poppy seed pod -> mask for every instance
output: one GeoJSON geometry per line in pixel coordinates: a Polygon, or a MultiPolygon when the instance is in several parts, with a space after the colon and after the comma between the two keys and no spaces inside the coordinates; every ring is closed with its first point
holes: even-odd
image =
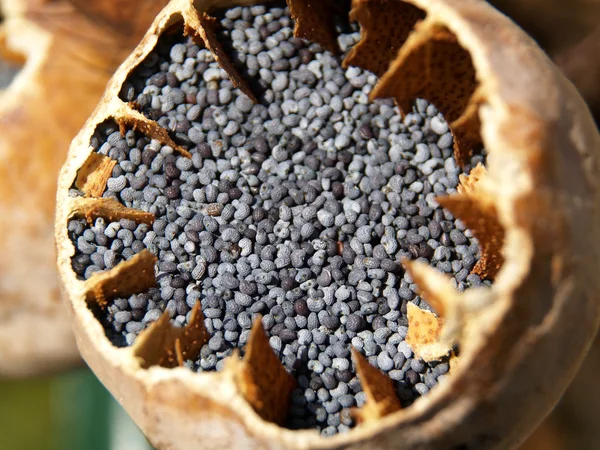
{"type": "Polygon", "coordinates": [[[157,448],[331,448],[422,449],[511,448],[519,444],[554,405],[577,370],[598,328],[597,290],[591,280],[597,269],[595,250],[597,188],[594,175],[600,138],[584,101],[529,37],[484,1],[358,0],[349,3],[290,0],[285,4],[174,0],[161,12],[138,47],[115,73],[99,106],[73,142],[59,180],[56,223],[58,264],[82,356],[157,448]]]}

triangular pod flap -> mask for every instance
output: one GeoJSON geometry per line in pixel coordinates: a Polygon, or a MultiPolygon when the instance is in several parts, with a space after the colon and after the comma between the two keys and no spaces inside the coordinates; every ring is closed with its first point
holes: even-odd
{"type": "Polygon", "coordinates": [[[441,317],[446,319],[448,315],[452,315],[452,310],[458,309],[459,294],[451,284],[451,280],[449,276],[438,271],[426,264],[418,261],[411,261],[404,259],[402,263],[419,289],[421,295],[436,312],[441,317]]]}
{"type": "Polygon", "coordinates": [[[448,355],[453,345],[440,341],[441,332],[443,324],[442,320],[429,311],[421,309],[410,301],[407,306],[408,326],[408,331],[405,339],[407,343],[411,348],[416,356],[426,361],[431,361],[440,359],[448,355]]]}
{"type": "Polygon", "coordinates": [[[461,175],[457,194],[447,196],[437,197],[436,201],[443,207],[447,209],[456,217],[461,219],[479,241],[481,255],[472,272],[484,278],[494,279],[501,267],[504,260],[502,249],[504,241],[504,230],[499,220],[494,200],[491,195],[482,189],[482,182],[486,176],[486,171],[482,165],[478,165],[468,176],[461,175]]]}
{"type": "Polygon", "coordinates": [[[419,294],[434,310],[440,318],[431,322],[432,334],[436,336],[434,342],[425,342],[420,343],[418,333],[428,337],[424,329],[419,329],[419,325],[413,321],[413,330],[410,326],[411,319],[418,315],[424,318],[420,324],[428,323],[430,313],[419,309],[413,304],[409,304],[409,333],[415,346],[419,346],[415,353],[430,355],[423,358],[427,360],[434,359],[441,353],[446,354],[447,350],[457,343],[462,333],[464,325],[464,315],[469,312],[471,305],[467,303],[469,297],[458,292],[451,282],[451,278],[447,275],[422,262],[404,260],[403,264],[417,286],[419,290],[419,294]],[[442,327],[440,332],[436,331],[438,319],[442,327]],[[424,351],[422,346],[428,346],[424,351]]]}
{"type": "Polygon", "coordinates": [[[130,259],[119,263],[113,268],[106,271],[93,273],[91,277],[85,281],[86,298],[89,303],[96,303],[101,307],[105,307],[110,299],[121,296],[127,296],[144,291],[156,285],[156,281],[154,267],[157,260],[156,256],[146,249],[144,249],[130,259]]]}
{"type": "Polygon", "coordinates": [[[140,334],[134,345],[134,355],[140,359],[141,366],[145,368],[155,365],[169,368],[183,365],[185,360],[197,358],[202,347],[208,340],[209,336],[204,324],[204,318],[199,301],[192,310],[190,320],[186,326],[181,328],[174,326],[171,322],[167,311],[161,317],[140,334]]]}
{"type": "Polygon", "coordinates": [[[197,43],[206,47],[211,53],[219,65],[227,74],[233,85],[240,90],[257,104],[257,99],[250,86],[233,64],[231,60],[217,36],[218,21],[205,13],[198,13],[194,8],[190,8],[185,16],[185,23],[184,34],[191,36],[197,43]]]}
{"type": "Polygon", "coordinates": [[[477,85],[475,74],[470,55],[458,42],[454,34],[447,29],[425,19],[417,25],[400,50],[397,56],[371,93],[371,99],[395,97],[401,112],[408,113],[413,101],[419,98],[425,98],[436,106],[450,123],[459,118],[465,109],[477,85]]]}
{"type": "Polygon", "coordinates": [[[356,66],[369,71],[380,77],[384,74],[413,29],[418,21],[422,20],[425,16],[424,12],[418,8],[408,3],[392,0],[353,0],[349,20],[359,22],[361,29],[361,39],[349,52],[343,62],[343,67],[356,66]]]}
{"type": "Polygon", "coordinates": [[[114,198],[77,198],[72,201],[72,216],[76,218],[85,218],[90,225],[98,218],[103,218],[109,221],[117,221],[121,219],[128,219],[140,223],[144,223],[150,225],[155,221],[155,216],[151,213],[145,212],[137,209],[129,208],[124,206],[114,198]]]}
{"type": "Polygon", "coordinates": [[[286,417],[289,406],[291,394],[296,385],[295,380],[285,369],[269,344],[268,338],[262,325],[262,321],[259,317],[254,322],[243,359],[238,359],[236,351],[227,361],[227,369],[233,372],[238,387],[244,397],[257,413],[264,419],[281,425],[286,417]]]}
{"type": "Polygon", "coordinates": [[[393,381],[385,374],[369,364],[366,358],[354,348],[352,348],[352,357],[356,367],[357,373],[366,396],[366,402],[364,406],[353,410],[352,413],[358,422],[363,422],[374,421],[401,409],[401,405],[395,391],[393,381]]]}
{"type": "Polygon", "coordinates": [[[295,23],[294,32],[295,37],[306,39],[319,44],[332,53],[336,53],[338,50],[337,40],[333,24],[334,7],[335,3],[330,0],[287,0],[291,16],[295,23]]]}
{"type": "Polygon", "coordinates": [[[88,158],[78,171],[75,186],[88,197],[96,198],[101,197],[105,190],[107,181],[111,177],[113,169],[117,161],[93,151],[88,158]]]}
{"type": "Polygon", "coordinates": [[[171,138],[166,130],[153,121],[147,118],[142,114],[127,105],[122,105],[118,112],[114,115],[114,119],[118,124],[122,135],[124,135],[127,128],[130,127],[150,138],[159,141],[162,145],[166,145],[171,147],[183,156],[191,158],[191,154],[185,149],[174,142],[171,138]]]}

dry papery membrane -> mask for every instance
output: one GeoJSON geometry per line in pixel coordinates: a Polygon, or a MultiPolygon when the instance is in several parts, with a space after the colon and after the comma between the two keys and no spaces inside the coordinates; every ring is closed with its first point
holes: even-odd
{"type": "MultiPolygon", "coordinates": [[[[84,358],[119,399],[158,447],[187,449],[184,437],[177,448],[157,441],[175,416],[165,417],[170,408],[251,426],[253,420],[294,447],[293,439],[268,422],[293,430],[316,429],[323,436],[393,424],[394,418],[419,414],[449,392],[457,375],[476,370],[491,380],[509,363],[495,360],[513,337],[498,339],[486,355],[481,344],[507,316],[505,300],[525,277],[532,252],[519,230],[508,246],[507,224],[536,227],[514,216],[517,193],[531,182],[522,161],[499,156],[487,145],[490,155],[510,170],[494,177],[486,170],[479,112],[490,102],[468,52],[440,17],[410,3],[391,1],[324,2],[292,1],[241,6],[175,0],[159,15],[145,39],[114,77],[101,104],[74,144],[60,179],[58,221],[59,263],[75,312],[76,333],[84,358]],[[196,399],[195,407],[181,396],[186,388],[196,399]],[[138,406],[128,406],[137,395],[149,395],[138,406]],[[504,285],[491,282],[504,271],[504,285]]],[[[507,435],[478,435],[478,449],[493,446],[507,435]]],[[[463,3],[502,22],[486,4],[463,3]]],[[[548,206],[536,199],[528,204],[543,217],[548,206]]],[[[513,333],[522,333],[528,323],[515,323],[513,333]]],[[[199,426],[191,435],[206,436],[207,427],[199,426]]],[[[305,446],[316,434],[304,432],[305,446]]]]}

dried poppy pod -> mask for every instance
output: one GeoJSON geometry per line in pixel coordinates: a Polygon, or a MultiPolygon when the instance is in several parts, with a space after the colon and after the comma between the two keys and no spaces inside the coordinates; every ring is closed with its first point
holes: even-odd
{"type": "MultiPolygon", "coordinates": [[[[393,97],[404,113],[418,96],[431,99],[450,122],[458,162],[467,162],[469,153],[483,143],[489,155],[487,169],[479,166],[463,177],[457,193],[437,200],[465,223],[478,239],[482,255],[473,271],[494,280],[493,286],[456,291],[447,277],[419,261],[403,263],[438,316],[410,307],[407,341],[423,359],[437,358],[456,345],[461,350],[447,379],[409,407],[401,409],[390,379],[354,352],[354,362],[368,401],[355,414],[359,424],[351,431],[325,439],[310,431],[291,431],[278,426],[284,418],[293,382],[270,349],[260,321],[254,323],[243,358],[230,357],[219,373],[195,373],[177,366],[196,355],[209,337],[197,302],[184,328],[172,326],[166,314],[138,336],[132,347],[115,348],[92,310],[104,309],[116,298],[145,291],[156,284],[154,268],[156,257],[146,250],[82,281],[72,269],[75,248],[69,237],[68,222],[75,219],[153,223],[153,214],[126,207],[114,199],[102,197],[115,163],[89,145],[96,130],[109,119],[125,130],[132,128],[184,157],[190,155],[166,130],[119,98],[126,80],[153,50],[160,35],[183,31],[210,50],[237,87],[252,97],[254,92],[231,63],[217,39],[209,12],[216,6],[231,6],[230,2],[194,2],[174,0],[159,15],[141,44],[115,74],[100,105],[73,143],[59,180],[56,232],[59,270],[70,301],[77,340],[83,357],[157,448],[362,448],[367,445],[379,449],[511,448],[519,444],[553,406],[575,373],[596,332],[598,324],[597,290],[591,281],[597,270],[595,254],[595,153],[600,147],[600,137],[580,96],[528,37],[484,1],[353,1],[350,17],[360,23],[362,39],[349,54],[344,63],[363,67],[381,77],[370,96],[393,97]]],[[[335,46],[327,18],[333,2],[288,1],[298,35],[318,42],[326,48],[335,46]]]]}
{"type": "Polygon", "coordinates": [[[22,65],[22,69],[10,86],[1,93],[0,122],[0,208],[3,212],[0,222],[0,252],[3,256],[0,269],[0,376],[23,376],[55,371],[80,361],[60,296],[51,223],[54,214],[55,180],[69,143],[91,112],[101,95],[112,72],[136,44],[153,17],[166,2],[131,2],[129,14],[112,1],[95,2],[96,11],[91,7],[80,9],[76,2],[12,1],[1,2],[4,19],[1,30],[1,44],[3,57],[22,65]],[[118,22],[115,11],[132,19],[127,26],[118,22]],[[22,190],[28,190],[27,198],[19,198],[22,190]],[[144,3],[140,11],[134,4],[144,3]]]}

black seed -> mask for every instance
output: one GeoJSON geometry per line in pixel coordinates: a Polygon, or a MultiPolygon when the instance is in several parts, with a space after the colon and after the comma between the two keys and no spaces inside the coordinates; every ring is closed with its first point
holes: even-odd
{"type": "Polygon", "coordinates": [[[175,164],[169,164],[165,165],[165,174],[168,178],[173,179],[177,178],[181,175],[181,170],[176,167],[175,164]]]}
{"type": "Polygon", "coordinates": [[[180,195],[180,188],[174,185],[170,186],[165,189],[165,195],[168,199],[172,200],[177,199],[180,195]]]}
{"type": "Polygon", "coordinates": [[[242,195],[243,194],[241,190],[235,186],[228,191],[229,198],[233,200],[239,199],[242,195]]]}
{"type": "Polygon", "coordinates": [[[267,214],[264,208],[260,207],[258,207],[253,210],[253,220],[256,222],[260,222],[265,219],[267,214]]]}
{"type": "Polygon", "coordinates": [[[356,332],[360,331],[365,327],[366,323],[364,319],[360,316],[355,314],[350,314],[347,319],[346,327],[350,331],[356,332]]]}
{"type": "Polygon", "coordinates": [[[363,139],[368,140],[373,138],[374,136],[373,132],[369,124],[365,124],[360,127],[360,134],[363,139]]]}
{"type": "Polygon", "coordinates": [[[344,197],[344,189],[343,184],[339,182],[336,182],[332,184],[332,193],[335,197],[339,199],[344,197]]]}
{"type": "Polygon", "coordinates": [[[306,300],[302,299],[300,299],[295,302],[294,303],[294,308],[296,313],[301,316],[308,316],[310,313],[306,300]]]}
{"type": "Polygon", "coordinates": [[[425,243],[421,243],[417,252],[417,253],[419,257],[423,257],[427,259],[431,259],[433,257],[434,251],[429,245],[425,243]]]}
{"type": "Polygon", "coordinates": [[[296,334],[294,331],[287,329],[283,328],[279,333],[279,337],[280,337],[283,343],[289,343],[295,340],[296,338],[296,334]]]}
{"type": "Polygon", "coordinates": [[[407,382],[413,385],[415,385],[420,382],[420,378],[418,373],[411,369],[409,369],[406,373],[405,378],[407,382]]]}

